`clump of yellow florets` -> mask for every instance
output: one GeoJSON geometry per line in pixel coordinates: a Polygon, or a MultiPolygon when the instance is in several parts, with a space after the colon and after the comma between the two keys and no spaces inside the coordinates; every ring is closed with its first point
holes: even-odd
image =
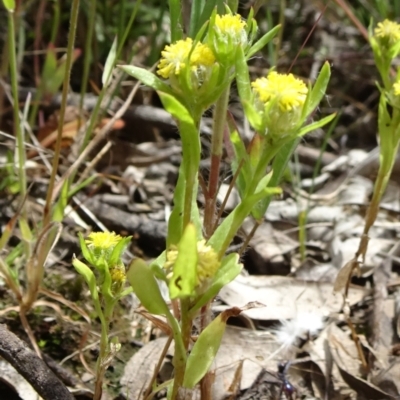
{"type": "MultiPolygon", "coordinates": [[[[201,240],[197,242],[197,286],[200,286],[208,280],[206,279],[213,277],[217,271],[220,265],[220,261],[218,260],[218,256],[214,249],[209,245],[207,245],[205,240],[201,240]]],[[[172,269],[177,259],[178,255],[178,251],[176,247],[171,247],[171,249],[167,251],[166,256],[166,261],[164,267],[167,271],[172,269]]]]}
{"type": "Polygon", "coordinates": [[[217,271],[220,265],[217,254],[213,248],[209,245],[207,245],[205,240],[200,240],[197,245],[198,256],[197,273],[198,280],[199,284],[203,283],[209,278],[213,277],[217,271]]]}
{"type": "Polygon", "coordinates": [[[210,48],[206,45],[198,42],[192,50],[193,45],[193,41],[190,37],[184,40],[180,40],[173,44],[167,45],[162,53],[162,58],[159,64],[157,73],[163,78],[167,79],[174,75],[179,75],[188,65],[194,71],[212,66],[215,62],[215,58],[210,48]]]}
{"type": "Polygon", "coordinates": [[[300,108],[304,105],[308,92],[308,88],[302,80],[296,78],[291,74],[280,74],[275,71],[271,71],[267,77],[260,78],[253,82],[252,85],[254,91],[261,102],[265,104],[272,102],[276,102],[282,112],[286,112],[291,111],[296,108],[300,108]]]}
{"type": "Polygon", "coordinates": [[[395,96],[399,96],[400,98],[400,81],[398,81],[393,84],[393,92],[395,96]]]}
{"type": "Polygon", "coordinates": [[[85,241],[89,248],[100,250],[108,250],[112,249],[122,240],[121,236],[116,234],[113,232],[92,232],[85,241]]]}
{"type": "Polygon", "coordinates": [[[216,14],[215,25],[216,29],[218,30],[220,34],[229,36],[234,37],[240,35],[243,31],[246,25],[245,20],[244,22],[239,14],[232,15],[230,14],[226,14],[221,16],[216,14]]]}
{"type": "Polygon", "coordinates": [[[381,43],[386,45],[391,46],[395,44],[400,41],[400,24],[386,19],[382,22],[378,23],[374,31],[374,35],[381,43]]]}

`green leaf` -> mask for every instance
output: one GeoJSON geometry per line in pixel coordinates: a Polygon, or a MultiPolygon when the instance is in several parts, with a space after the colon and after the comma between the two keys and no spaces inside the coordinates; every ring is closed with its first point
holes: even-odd
{"type": "Polygon", "coordinates": [[[236,62],[236,81],[239,94],[242,104],[246,103],[250,103],[252,99],[252,94],[250,81],[247,61],[241,46],[237,51],[236,62]]]}
{"type": "MultiPolygon", "coordinates": [[[[289,161],[301,138],[296,138],[285,144],[280,149],[275,157],[272,166],[273,175],[268,183],[268,187],[275,187],[279,185],[281,181],[283,174],[287,167],[289,161]]],[[[257,220],[259,220],[264,217],[266,211],[271,201],[272,195],[260,201],[253,209],[252,212],[253,217],[257,220]]]]}
{"type": "Polygon", "coordinates": [[[258,202],[264,198],[272,195],[281,193],[281,188],[266,188],[258,193],[248,196],[242,200],[228,216],[224,220],[218,227],[207,243],[213,247],[221,259],[223,255],[241,226],[246,217],[250,214],[253,208],[258,202]]]}
{"type": "Polygon", "coordinates": [[[255,191],[255,195],[256,194],[264,190],[268,185],[270,181],[272,176],[272,172],[270,172],[262,178],[259,182],[255,191]]]}
{"type": "Polygon", "coordinates": [[[156,278],[165,282],[166,282],[166,273],[164,268],[163,267],[166,261],[166,249],[150,264],[150,268],[156,278]]]}
{"type": "Polygon", "coordinates": [[[320,120],[306,126],[301,129],[297,135],[297,137],[301,137],[308,133],[309,132],[315,130],[324,126],[330,122],[336,117],[336,113],[335,113],[328,116],[327,116],[320,120]]]}
{"type": "Polygon", "coordinates": [[[54,205],[52,218],[54,222],[55,221],[62,222],[64,218],[65,210],[67,206],[69,197],[68,196],[69,186],[70,182],[69,180],[65,180],[62,185],[62,187],[60,195],[55,205],[54,205]]]}
{"type": "Polygon", "coordinates": [[[91,252],[86,244],[85,239],[84,239],[82,234],[80,233],[78,233],[79,240],[80,244],[80,246],[83,256],[87,262],[88,261],[90,264],[94,265],[96,261],[93,256],[92,252],[91,252]]]}
{"type": "Polygon", "coordinates": [[[197,264],[198,260],[197,249],[197,234],[195,226],[191,223],[187,225],[178,246],[178,256],[173,268],[173,275],[169,284],[169,290],[171,299],[187,297],[193,295],[197,280],[197,264]]]}
{"type": "Polygon", "coordinates": [[[252,104],[252,103],[247,101],[243,101],[242,103],[243,109],[248,120],[250,124],[255,130],[255,131],[260,133],[261,134],[264,132],[265,128],[263,125],[263,121],[260,112],[258,112],[252,104]]]}
{"type": "Polygon", "coordinates": [[[221,343],[222,338],[225,331],[227,319],[231,316],[236,316],[240,314],[241,310],[237,308],[233,308],[225,311],[222,313],[209,324],[199,336],[188,358],[184,377],[183,386],[187,388],[193,388],[204,376],[207,373],[213,362],[221,343]]]}
{"type": "Polygon", "coordinates": [[[182,39],[183,35],[182,14],[182,7],[181,0],[168,0],[169,6],[170,19],[171,35],[171,42],[173,43],[178,40],[182,39]]]}
{"type": "Polygon", "coordinates": [[[136,259],[131,264],[127,274],[127,278],[137,296],[142,304],[150,313],[158,315],[165,315],[169,312],[168,307],[162,296],[158,285],[151,269],[142,259],[136,259]]]}
{"type": "Polygon", "coordinates": [[[239,255],[235,253],[232,253],[222,259],[221,265],[215,275],[211,284],[204,294],[199,298],[194,306],[189,311],[192,316],[202,307],[214,298],[219,292],[222,288],[238,276],[242,269],[243,265],[240,263],[238,263],[239,259],[239,255]]]}
{"type": "Polygon", "coordinates": [[[111,82],[112,72],[114,65],[116,61],[117,51],[117,37],[115,37],[111,48],[106,60],[102,76],[102,81],[103,87],[107,87],[110,83],[111,82]]]}
{"type": "Polygon", "coordinates": [[[85,264],[79,260],[75,257],[74,258],[72,262],[72,263],[77,272],[83,277],[85,281],[88,285],[93,299],[98,299],[98,293],[97,289],[95,276],[92,270],[85,264]]]}
{"type": "Polygon", "coordinates": [[[171,216],[175,222],[168,223],[168,243],[176,245],[179,241],[182,234],[184,224],[189,221],[195,211],[193,208],[194,202],[197,197],[197,174],[199,169],[200,159],[200,137],[198,129],[194,120],[188,109],[173,96],[159,91],[159,95],[164,107],[172,116],[178,120],[179,130],[181,135],[183,160],[179,172],[178,185],[177,190],[174,196],[174,203],[176,198],[179,210],[174,209],[171,216]]]}
{"type": "MultiPolygon", "coordinates": [[[[66,59],[61,59],[58,63],[55,71],[47,71],[43,73],[42,83],[45,93],[49,95],[53,95],[57,93],[62,84],[64,80],[67,65],[66,63],[66,59]]],[[[80,49],[74,49],[72,57],[72,62],[75,62],[81,53],[80,49]]],[[[54,47],[53,49],[54,53],[55,51],[54,47]]]]}
{"type": "Polygon", "coordinates": [[[3,3],[8,12],[13,12],[15,8],[15,1],[13,0],[3,0],[3,3]]]}
{"type": "Polygon", "coordinates": [[[189,37],[195,37],[199,31],[202,26],[207,23],[218,0],[194,0],[191,12],[189,37]]]}
{"type": "Polygon", "coordinates": [[[111,275],[109,269],[107,262],[105,262],[105,263],[102,274],[101,275],[103,279],[102,278],[100,293],[102,294],[104,302],[104,306],[108,306],[114,301],[114,297],[111,291],[112,281],[111,275]]]}
{"type": "Polygon", "coordinates": [[[261,50],[274,38],[281,28],[281,25],[277,25],[268,32],[261,37],[247,52],[246,55],[246,60],[250,59],[256,53],[261,50]]]}
{"type": "Polygon", "coordinates": [[[133,66],[127,65],[119,65],[117,66],[129,75],[132,76],[140,81],[147,86],[151,87],[155,90],[171,94],[172,96],[172,92],[169,86],[151,72],[144,69],[133,66]]]}
{"type": "Polygon", "coordinates": [[[183,211],[184,207],[185,185],[185,174],[183,164],[181,164],[179,168],[178,180],[176,186],[174,190],[174,194],[173,199],[174,206],[169,218],[168,222],[167,249],[172,245],[177,245],[182,235],[183,227],[183,211]]]}
{"type": "Polygon", "coordinates": [[[228,117],[228,123],[230,131],[230,139],[234,149],[234,158],[231,162],[231,168],[233,173],[235,174],[240,166],[239,176],[236,181],[236,185],[239,191],[241,198],[245,192],[247,183],[251,178],[251,168],[246,149],[242,140],[236,128],[232,123],[232,121],[228,117]]]}
{"type": "Polygon", "coordinates": [[[108,261],[110,266],[111,267],[116,266],[121,264],[121,257],[122,255],[129,243],[132,238],[132,236],[128,236],[130,237],[125,237],[119,241],[117,245],[114,248],[108,261]]]}
{"type": "Polygon", "coordinates": [[[326,91],[330,78],[330,66],[328,62],[325,62],[323,66],[313,87],[308,100],[306,110],[306,116],[307,116],[316,109],[322,99],[325,95],[326,91]]]}

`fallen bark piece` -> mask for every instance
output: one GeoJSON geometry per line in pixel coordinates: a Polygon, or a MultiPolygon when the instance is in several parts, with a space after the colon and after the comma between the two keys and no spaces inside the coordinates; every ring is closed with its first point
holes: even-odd
{"type": "Polygon", "coordinates": [[[61,382],[41,359],[21,340],[7,329],[6,325],[0,323],[0,355],[14,367],[32,386],[41,397],[45,400],[74,400],[74,396],[69,392],[65,385],[61,382]]]}

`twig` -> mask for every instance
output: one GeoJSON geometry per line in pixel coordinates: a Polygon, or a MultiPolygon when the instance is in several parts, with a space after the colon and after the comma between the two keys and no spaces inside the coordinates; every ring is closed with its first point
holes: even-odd
{"type": "Polygon", "coordinates": [[[4,324],[0,324],[0,355],[12,365],[32,386],[41,397],[45,400],[74,400],[74,396],[70,393],[66,387],[37,355],[29,349],[29,347],[15,335],[9,331],[4,324]]]}

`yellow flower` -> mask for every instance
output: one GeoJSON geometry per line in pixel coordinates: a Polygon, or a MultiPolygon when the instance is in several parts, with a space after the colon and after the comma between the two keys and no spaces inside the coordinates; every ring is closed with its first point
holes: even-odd
{"type": "Polygon", "coordinates": [[[87,245],[93,248],[101,250],[108,250],[113,248],[122,240],[121,236],[116,234],[113,232],[92,232],[85,241],[87,245]]]}
{"type": "Polygon", "coordinates": [[[167,79],[173,75],[179,75],[184,68],[189,65],[192,70],[196,71],[200,68],[208,67],[214,64],[215,58],[211,50],[208,46],[201,43],[197,43],[190,56],[190,62],[188,59],[193,43],[192,38],[188,38],[185,40],[180,40],[173,44],[167,45],[162,53],[162,58],[159,64],[157,73],[164,78],[167,79]]]}
{"type": "Polygon", "coordinates": [[[393,45],[400,40],[400,24],[386,19],[382,22],[378,23],[374,31],[375,37],[379,39],[383,42],[389,45],[393,45]]]}
{"type": "Polygon", "coordinates": [[[178,251],[176,247],[177,246],[171,246],[171,248],[167,251],[166,256],[166,261],[164,264],[164,268],[167,270],[171,269],[175,263],[177,259],[178,255],[178,251]]]}
{"type": "Polygon", "coordinates": [[[285,112],[293,111],[293,109],[302,107],[307,97],[308,89],[304,82],[296,78],[291,74],[280,74],[275,71],[273,71],[268,74],[267,78],[260,78],[253,82],[252,86],[260,101],[265,104],[272,101],[276,101],[279,107],[280,111],[285,112]]]}
{"type": "Polygon", "coordinates": [[[222,16],[216,15],[215,23],[215,27],[219,30],[221,34],[232,36],[236,36],[240,35],[244,28],[246,24],[241,18],[239,14],[232,15],[230,14],[226,14],[222,16]]]}
{"type": "Polygon", "coordinates": [[[205,240],[200,240],[197,245],[198,256],[197,275],[198,283],[201,284],[207,279],[214,276],[218,269],[220,265],[220,261],[218,260],[218,256],[214,249],[210,246],[206,244],[205,240]]]}
{"type": "Polygon", "coordinates": [[[398,81],[393,84],[393,92],[395,96],[400,96],[400,81],[398,81]]]}
{"type": "MultiPolygon", "coordinates": [[[[205,240],[202,240],[197,243],[198,260],[197,265],[197,285],[201,285],[207,279],[214,276],[220,265],[220,261],[218,260],[218,256],[214,249],[210,246],[206,244],[205,240]]],[[[169,250],[167,252],[166,257],[166,261],[163,267],[168,270],[172,268],[176,261],[178,256],[178,249],[174,246],[169,250]]]]}
{"type": "Polygon", "coordinates": [[[120,266],[115,267],[110,269],[110,274],[112,282],[115,283],[120,284],[125,282],[126,281],[126,277],[125,268],[120,266]]]}

